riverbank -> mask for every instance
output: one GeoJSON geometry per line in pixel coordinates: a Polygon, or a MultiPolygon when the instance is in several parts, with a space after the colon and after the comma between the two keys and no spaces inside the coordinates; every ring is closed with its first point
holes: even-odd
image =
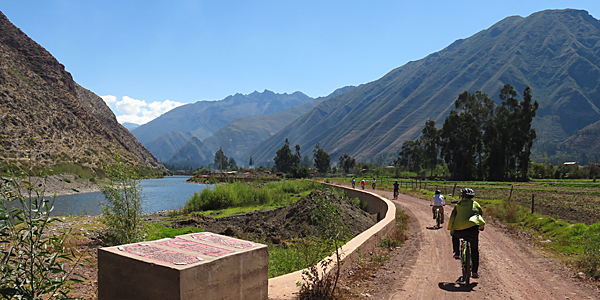
{"type": "MultiPolygon", "coordinates": [[[[25,181],[31,181],[34,187],[38,187],[40,193],[47,197],[69,195],[81,193],[85,193],[100,192],[98,185],[88,180],[82,179],[73,174],[60,174],[58,175],[51,175],[43,178],[33,177],[22,179],[25,181]]],[[[23,196],[29,196],[26,191],[22,190],[23,196]]]]}

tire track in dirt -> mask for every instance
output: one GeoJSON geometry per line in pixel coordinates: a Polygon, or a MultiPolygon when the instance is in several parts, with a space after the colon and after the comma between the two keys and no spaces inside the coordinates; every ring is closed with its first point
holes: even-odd
{"type": "MultiPolygon", "coordinates": [[[[387,299],[391,300],[408,299],[600,299],[600,294],[597,290],[571,277],[572,272],[560,264],[542,257],[538,248],[516,240],[500,228],[491,224],[487,225],[485,231],[480,234],[480,278],[471,280],[471,285],[467,287],[462,283],[456,283],[461,274],[460,261],[452,259],[451,238],[445,224],[442,229],[431,229],[435,224],[428,201],[405,195],[399,195],[399,199],[392,201],[416,219],[411,224],[417,224],[413,238],[421,239],[416,244],[418,253],[414,263],[409,266],[410,270],[402,269],[407,267],[400,265],[385,265],[389,269],[395,269],[407,275],[391,280],[381,280],[392,286],[382,290],[390,291],[389,293],[375,294],[372,299],[387,299]]],[[[447,223],[452,207],[448,205],[445,209],[445,219],[447,223]]],[[[391,193],[379,191],[377,192],[391,199],[391,193]]]]}

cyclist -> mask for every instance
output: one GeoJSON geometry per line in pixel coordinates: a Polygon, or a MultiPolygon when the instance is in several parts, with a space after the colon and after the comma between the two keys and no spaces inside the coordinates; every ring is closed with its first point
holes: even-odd
{"type": "Polygon", "coordinates": [[[394,184],[393,183],[393,187],[394,199],[397,199],[399,192],[399,184],[397,180],[396,180],[394,184]]]}
{"type": "Polygon", "coordinates": [[[365,187],[366,181],[363,179],[361,181],[362,188],[364,191],[365,187]]]}
{"type": "Polygon", "coordinates": [[[375,190],[376,186],[376,180],[377,179],[373,178],[372,185],[372,189],[375,190]]]}
{"type": "Polygon", "coordinates": [[[356,178],[352,178],[352,188],[355,188],[356,180],[356,178]]]}
{"type": "Polygon", "coordinates": [[[461,189],[461,200],[457,203],[452,212],[448,224],[448,228],[452,236],[453,250],[455,259],[460,259],[460,243],[459,239],[462,238],[468,240],[471,245],[472,273],[472,278],[479,278],[478,272],[479,262],[479,256],[478,241],[479,231],[483,231],[485,224],[485,222],[481,216],[482,212],[481,206],[477,202],[472,200],[475,194],[471,188],[461,189]]]}
{"type": "Polygon", "coordinates": [[[432,198],[431,203],[432,207],[433,219],[437,218],[435,213],[438,208],[440,209],[441,217],[441,223],[444,223],[444,215],[445,197],[442,195],[440,190],[435,190],[435,194],[432,198]]]}

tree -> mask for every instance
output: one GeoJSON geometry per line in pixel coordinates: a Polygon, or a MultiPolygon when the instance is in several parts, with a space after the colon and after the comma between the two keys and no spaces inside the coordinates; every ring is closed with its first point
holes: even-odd
{"type": "Polygon", "coordinates": [[[340,168],[342,168],[344,173],[349,173],[350,171],[350,169],[354,168],[354,167],[356,163],[355,159],[351,157],[347,154],[345,154],[339,157],[339,164],[340,168]]]}
{"type": "Polygon", "coordinates": [[[452,110],[445,120],[442,130],[441,136],[441,152],[443,157],[454,180],[473,180],[476,165],[476,161],[477,143],[474,143],[480,134],[480,128],[478,128],[472,115],[458,112],[456,110],[452,110]]]}
{"type": "Polygon", "coordinates": [[[230,169],[234,169],[237,168],[237,164],[234,158],[230,158],[228,164],[228,165],[230,169]]]}
{"type": "Polygon", "coordinates": [[[423,149],[423,155],[424,165],[429,168],[432,176],[436,166],[437,166],[437,159],[439,151],[440,143],[440,131],[435,126],[435,121],[431,120],[428,120],[424,128],[423,128],[421,137],[419,139],[421,145],[423,149]]]}
{"type": "Polygon", "coordinates": [[[251,168],[254,164],[254,162],[252,156],[250,156],[249,162],[248,164],[251,168]]]}
{"type": "Polygon", "coordinates": [[[142,193],[140,184],[134,169],[125,165],[117,154],[115,165],[105,167],[109,178],[102,185],[100,189],[105,198],[102,207],[102,222],[107,226],[108,230],[104,235],[103,239],[104,243],[111,246],[131,243],[143,241],[146,235],[146,231],[143,222],[142,193]]]}
{"type": "Polygon", "coordinates": [[[226,155],[224,153],[221,147],[220,148],[215,154],[214,163],[214,168],[220,170],[222,170],[227,169],[228,165],[228,159],[226,155]]]}
{"type": "Polygon", "coordinates": [[[410,171],[418,173],[421,171],[423,162],[424,150],[418,141],[407,140],[403,143],[399,156],[395,163],[398,166],[406,167],[410,171]]]}
{"type": "Polygon", "coordinates": [[[300,145],[296,145],[297,154],[295,155],[291,152],[288,139],[286,137],[285,143],[276,153],[276,155],[274,159],[277,170],[284,173],[289,173],[292,167],[297,167],[300,161],[299,153],[300,149],[300,145]]]}
{"type": "Polygon", "coordinates": [[[319,172],[324,174],[328,172],[330,168],[330,155],[321,148],[319,143],[318,142],[313,150],[314,163],[319,172]]]}

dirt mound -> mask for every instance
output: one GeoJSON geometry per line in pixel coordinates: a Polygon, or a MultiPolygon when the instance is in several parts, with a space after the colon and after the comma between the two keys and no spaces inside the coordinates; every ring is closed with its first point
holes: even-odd
{"type": "Polygon", "coordinates": [[[195,217],[174,221],[173,227],[195,226],[211,232],[248,239],[264,241],[278,244],[286,240],[319,235],[317,207],[322,200],[332,203],[336,210],[340,212],[344,224],[347,228],[350,235],[354,236],[366,230],[377,222],[376,215],[371,215],[364,211],[354,202],[327,191],[314,191],[295,203],[273,210],[259,211],[216,219],[211,217],[199,215],[195,217]]]}

